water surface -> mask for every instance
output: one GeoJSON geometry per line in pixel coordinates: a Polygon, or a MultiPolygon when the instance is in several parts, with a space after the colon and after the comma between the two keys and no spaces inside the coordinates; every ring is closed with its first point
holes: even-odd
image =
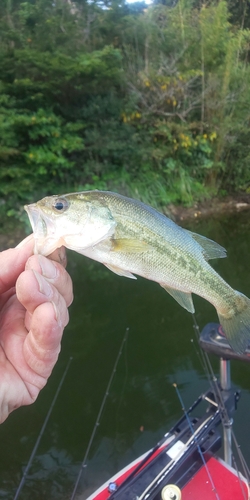
{"type": "MultiPolygon", "coordinates": [[[[128,340],[122,353],[101,420],[88,456],[87,467],[80,483],[77,498],[86,498],[89,493],[122,467],[152,446],[183,413],[172,383],[177,383],[186,407],[190,405],[208,385],[195,340],[191,315],[183,309],[157,284],[138,278],[137,282],[115,275],[101,265],[69,251],[69,269],[74,281],[75,299],[70,311],[71,319],[64,336],[60,358],[46,387],[34,405],[16,410],[0,428],[0,498],[8,500],[13,498],[69,359],[74,356],[19,498],[25,500],[56,500],[70,498],[80,466],[85,454],[125,331],[129,328],[128,340]]],[[[250,234],[249,211],[232,216],[189,223],[189,228],[216,240],[228,249],[228,258],[212,262],[215,269],[235,288],[250,296],[250,267],[249,260],[250,234]]],[[[250,465],[250,446],[245,437],[249,434],[250,397],[250,365],[232,362],[232,379],[243,393],[235,419],[235,431],[246,459],[250,465]]],[[[196,317],[201,328],[209,321],[217,321],[216,312],[211,305],[199,297],[195,297],[196,317]]],[[[212,357],[212,366],[218,373],[218,360],[212,357]]]]}

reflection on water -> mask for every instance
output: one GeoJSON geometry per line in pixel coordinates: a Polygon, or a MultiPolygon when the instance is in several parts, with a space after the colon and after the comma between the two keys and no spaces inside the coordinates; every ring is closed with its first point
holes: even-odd
{"type": "MultiPolygon", "coordinates": [[[[69,253],[69,270],[74,280],[75,300],[71,308],[71,320],[66,332],[59,361],[48,384],[34,405],[15,411],[0,428],[0,498],[12,500],[70,356],[73,360],[59,395],[19,498],[28,500],[69,499],[87,447],[126,328],[129,327],[129,336],[123,351],[95,438],[88,457],[88,464],[79,486],[79,498],[86,498],[87,494],[134,458],[148,449],[165,433],[182,412],[173,384],[177,383],[187,408],[208,386],[194,338],[191,315],[181,308],[159,285],[139,278],[137,282],[116,276],[102,266],[74,253],[69,253]]],[[[227,218],[202,221],[188,227],[215,240],[228,249],[228,259],[213,262],[214,267],[233,287],[250,296],[249,263],[250,231],[249,212],[227,218]]],[[[248,423],[244,416],[250,414],[250,366],[233,361],[232,366],[232,379],[242,390],[242,398],[235,419],[235,431],[246,458],[250,464],[250,448],[245,439],[248,432],[248,423]]],[[[201,327],[209,321],[218,321],[213,307],[201,298],[194,297],[197,319],[201,327]]],[[[213,367],[217,370],[218,362],[213,358],[213,367]]]]}

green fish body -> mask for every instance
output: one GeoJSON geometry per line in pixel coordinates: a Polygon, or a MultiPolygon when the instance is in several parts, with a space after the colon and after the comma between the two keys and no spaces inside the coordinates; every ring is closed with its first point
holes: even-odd
{"type": "Polygon", "coordinates": [[[231,346],[238,353],[244,352],[250,340],[250,300],[240,293],[232,289],[214,270],[208,263],[209,259],[226,257],[226,250],[213,241],[184,229],[162,214],[141,202],[111,192],[101,191],[88,191],[58,196],[47,197],[34,204],[25,207],[30,218],[36,242],[36,251],[48,256],[54,249],[63,245],[103,264],[119,275],[136,279],[134,273],[158,283],[182,306],[190,312],[195,312],[191,293],[199,295],[214,305],[223,328],[231,346]]]}

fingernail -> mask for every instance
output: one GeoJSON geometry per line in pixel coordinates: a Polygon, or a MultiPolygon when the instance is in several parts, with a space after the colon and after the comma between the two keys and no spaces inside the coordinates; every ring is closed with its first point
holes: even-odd
{"type": "Polygon", "coordinates": [[[15,248],[20,248],[24,246],[30,241],[34,238],[33,232],[32,234],[31,234],[25,238],[17,245],[16,246],[15,248]]]}
{"type": "Polygon", "coordinates": [[[49,297],[52,295],[52,289],[50,285],[43,276],[42,276],[34,270],[33,271],[33,272],[37,280],[39,287],[39,291],[46,296],[49,297]]]}
{"type": "Polygon", "coordinates": [[[46,278],[51,279],[55,279],[57,275],[57,269],[53,262],[45,257],[41,256],[38,256],[40,266],[42,271],[42,275],[46,278]]]}

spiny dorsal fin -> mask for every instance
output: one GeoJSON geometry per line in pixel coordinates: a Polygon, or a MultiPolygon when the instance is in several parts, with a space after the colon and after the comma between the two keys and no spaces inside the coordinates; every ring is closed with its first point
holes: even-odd
{"type": "Polygon", "coordinates": [[[165,285],[164,283],[160,283],[160,284],[177,302],[190,313],[194,313],[195,311],[194,307],[191,293],[187,293],[179,290],[177,290],[165,285]]]}
{"type": "Polygon", "coordinates": [[[217,258],[225,258],[227,255],[226,249],[214,241],[194,232],[188,231],[188,232],[197,243],[201,246],[203,250],[203,254],[206,260],[217,258]]]}

